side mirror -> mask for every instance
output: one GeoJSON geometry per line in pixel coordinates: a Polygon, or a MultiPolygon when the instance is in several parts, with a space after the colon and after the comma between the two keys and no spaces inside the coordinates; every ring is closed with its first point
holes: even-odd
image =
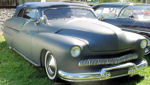
{"type": "Polygon", "coordinates": [[[134,14],[132,12],[129,16],[130,20],[131,19],[135,18],[134,14]]]}
{"type": "Polygon", "coordinates": [[[134,15],[130,15],[129,18],[132,19],[134,18],[134,15]]]}
{"type": "Polygon", "coordinates": [[[98,20],[103,21],[103,17],[104,18],[102,14],[99,14],[98,16],[98,20]]]}
{"type": "Polygon", "coordinates": [[[44,16],[42,16],[41,18],[40,16],[40,20],[42,23],[46,23],[44,22],[46,21],[44,16]]]}
{"type": "Polygon", "coordinates": [[[42,15],[44,16],[40,17],[40,21],[45,24],[48,24],[49,25],[48,19],[47,19],[46,15],[42,15]]]}

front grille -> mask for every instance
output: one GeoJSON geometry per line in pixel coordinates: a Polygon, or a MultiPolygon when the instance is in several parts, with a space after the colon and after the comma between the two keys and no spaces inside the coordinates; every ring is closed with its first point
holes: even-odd
{"type": "Polygon", "coordinates": [[[124,55],[118,57],[114,57],[116,56],[108,58],[109,57],[106,58],[104,58],[98,57],[102,59],[86,59],[79,61],[78,65],[81,66],[90,66],[103,65],[108,65],[113,64],[111,65],[116,64],[118,64],[133,60],[137,59],[138,57],[139,56],[135,53],[132,53],[124,55]]]}

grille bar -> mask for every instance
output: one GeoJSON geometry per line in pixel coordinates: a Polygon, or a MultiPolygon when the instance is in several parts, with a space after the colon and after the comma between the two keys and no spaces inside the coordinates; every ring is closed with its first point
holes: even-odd
{"type": "Polygon", "coordinates": [[[118,64],[132,60],[139,58],[137,57],[139,56],[135,53],[130,54],[124,55],[120,57],[115,58],[117,57],[113,58],[101,59],[87,59],[79,61],[78,66],[89,66],[102,65],[114,64],[118,64]]]}

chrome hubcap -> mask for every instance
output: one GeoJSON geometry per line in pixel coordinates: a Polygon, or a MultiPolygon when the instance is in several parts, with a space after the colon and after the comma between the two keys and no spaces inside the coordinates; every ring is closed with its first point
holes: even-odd
{"type": "Polygon", "coordinates": [[[45,59],[46,63],[45,61],[46,71],[47,73],[49,78],[52,79],[54,79],[56,75],[57,69],[56,61],[54,57],[54,56],[49,53],[47,53],[46,56],[46,61],[45,59]]]}

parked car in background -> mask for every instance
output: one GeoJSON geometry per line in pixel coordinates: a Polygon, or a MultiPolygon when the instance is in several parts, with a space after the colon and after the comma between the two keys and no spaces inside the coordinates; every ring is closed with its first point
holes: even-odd
{"type": "Polygon", "coordinates": [[[31,63],[37,66],[44,66],[48,77],[52,80],[56,80],[60,78],[67,81],[78,82],[85,81],[89,81],[104,80],[128,75],[132,75],[139,74],[147,65],[147,61],[143,58],[145,49],[147,45],[146,39],[142,36],[138,34],[129,32],[122,31],[121,29],[117,27],[98,20],[93,11],[92,8],[86,5],[72,3],[58,2],[34,2],[26,3],[17,7],[16,12],[12,18],[8,19],[5,23],[5,28],[3,29],[5,38],[9,46],[18,53],[20,54],[31,63]]]}
{"type": "Polygon", "coordinates": [[[148,42],[148,46],[145,51],[145,55],[149,54],[150,52],[150,6],[149,4],[133,3],[128,4],[116,3],[102,3],[104,4],[97,5],[93,7],[98,18],[103,21],[117,26],[123,29],[124,30],[137,33],[144,35],[147,38],[148,42]]]}

